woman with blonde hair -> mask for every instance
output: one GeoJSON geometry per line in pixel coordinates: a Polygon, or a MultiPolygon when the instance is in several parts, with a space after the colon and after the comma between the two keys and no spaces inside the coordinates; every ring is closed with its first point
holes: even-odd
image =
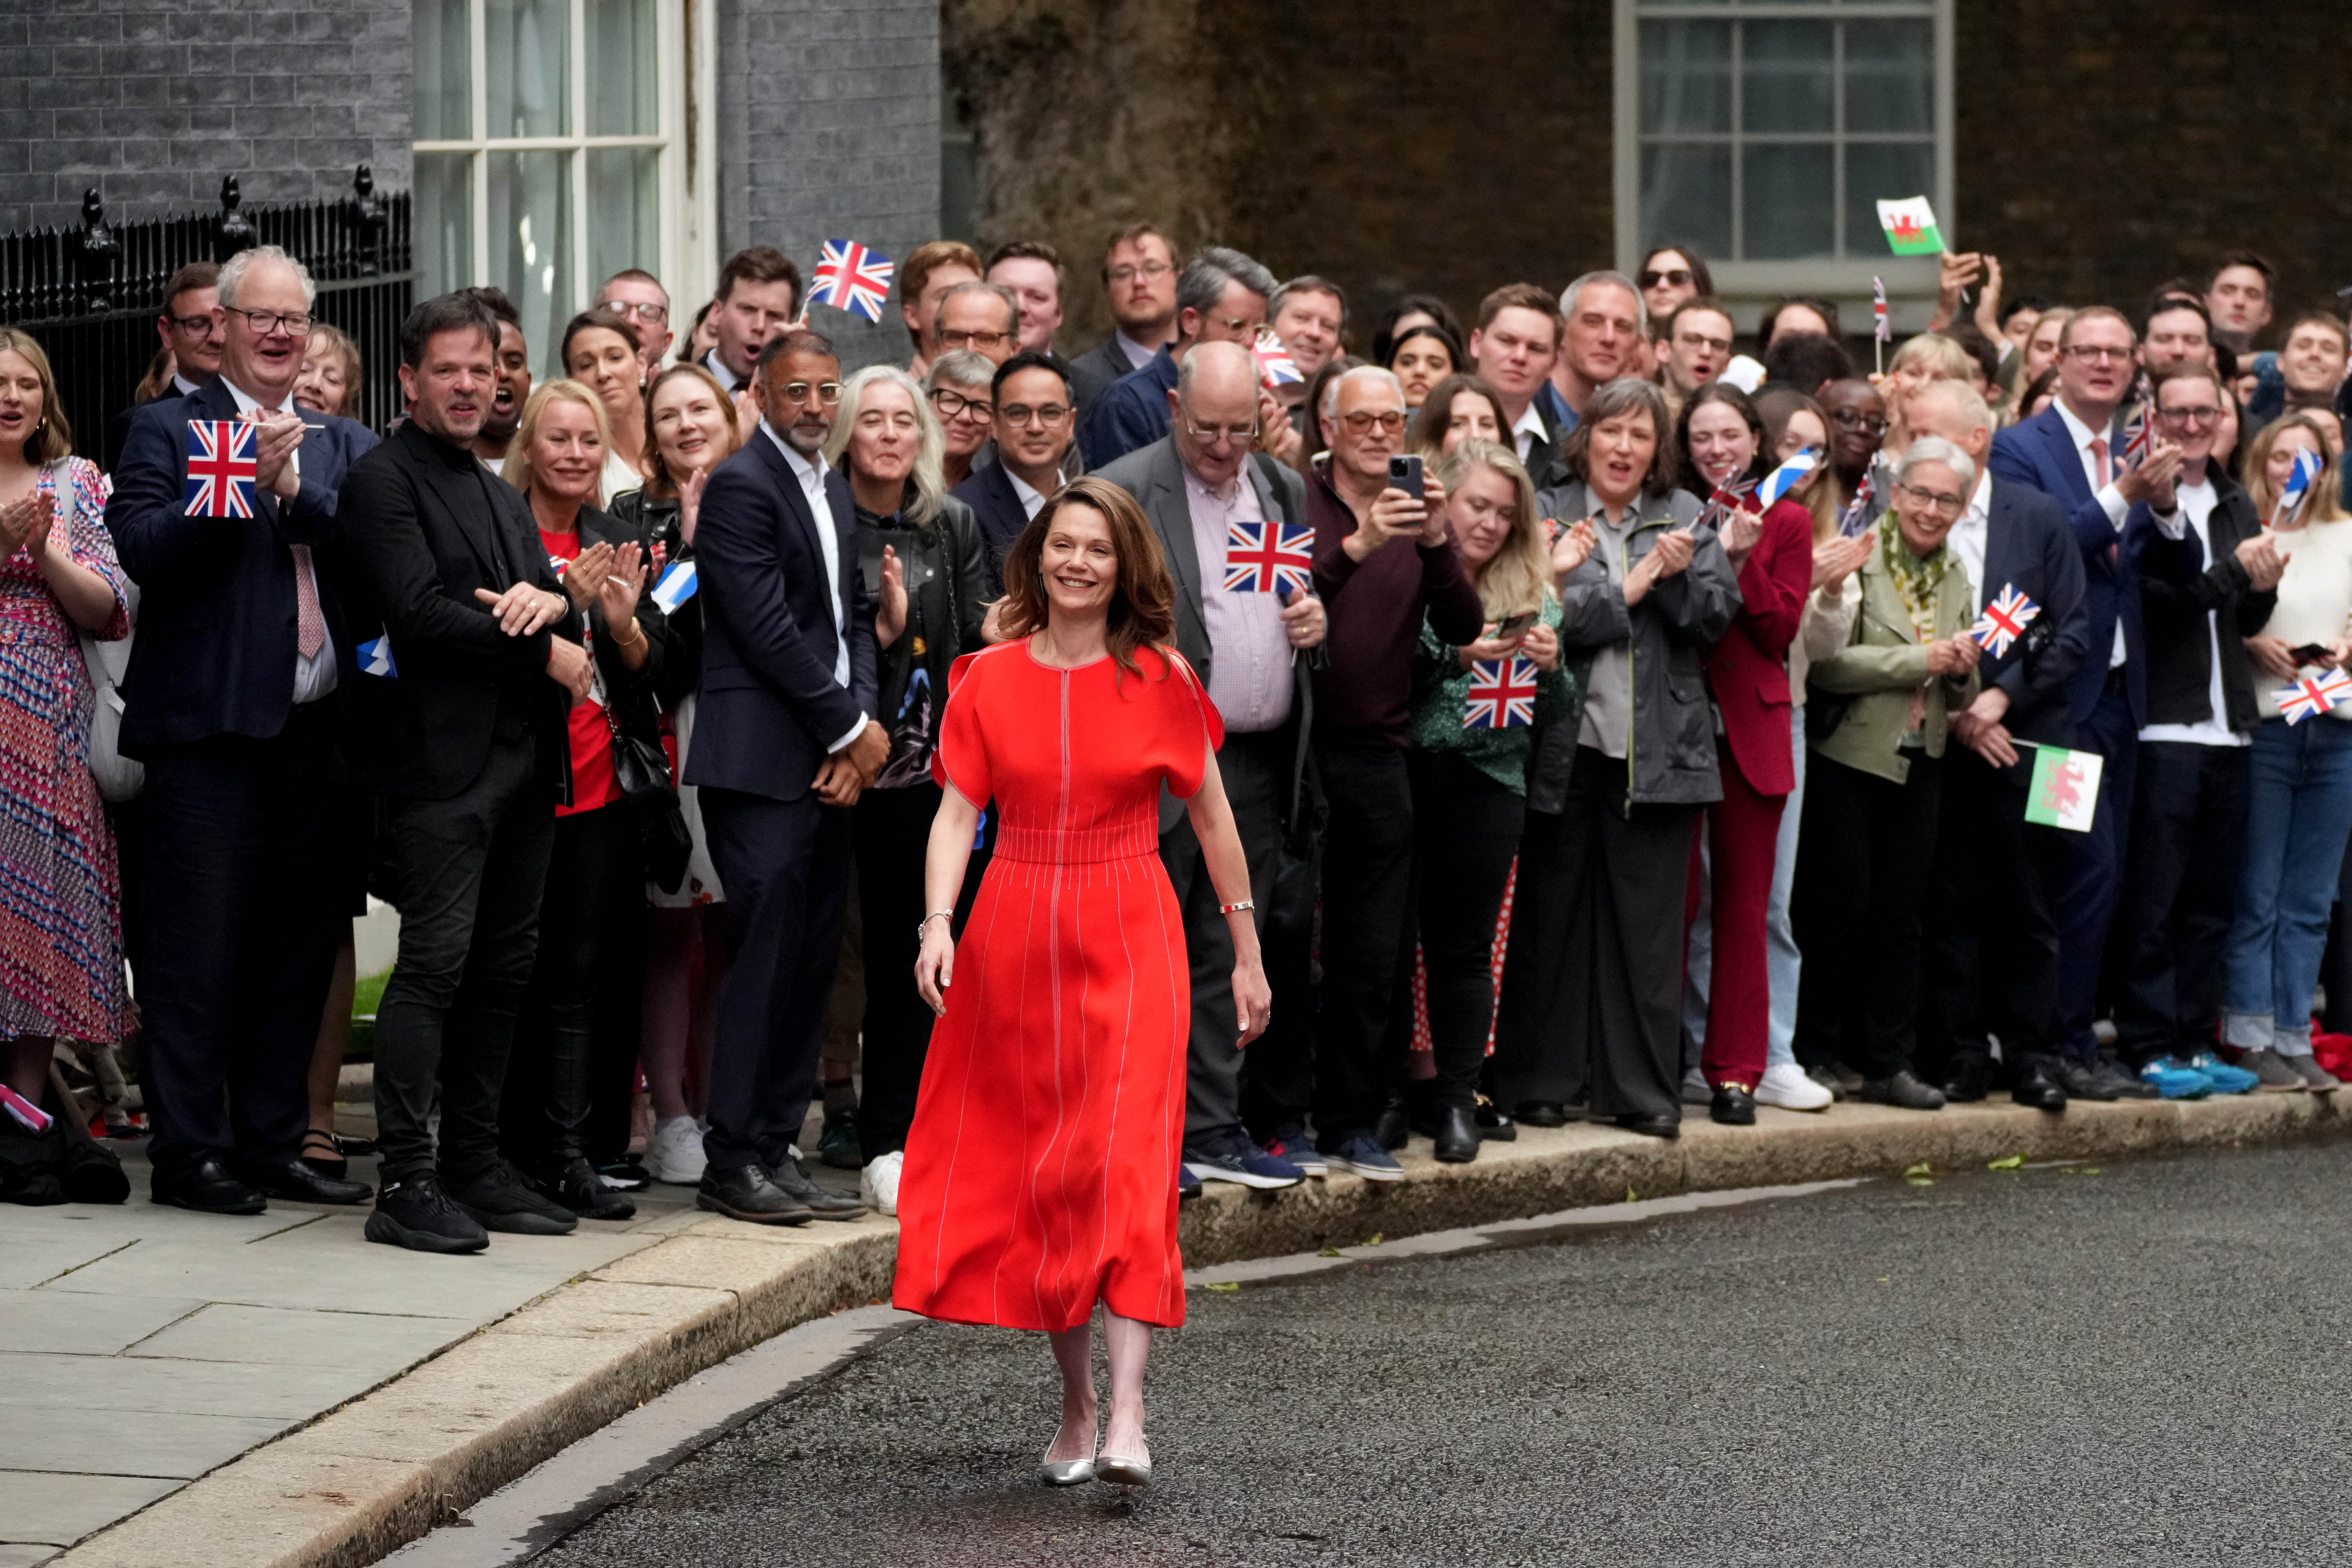
{"type": "Polygon", "coordinates": [[[1938,332],[1925,332],[1910,338],[1895,353],[1880,388],[1888,407],[1888,426],[1883,449],[1891,456],[1907,449],[1911,440],[1906,415],[1908,395],[1920,386],[1936,380],[1956,380],[1974,385],[1982,369],[1960,342],[1938,332]]]}
{"type": "Polygon", "coordinates": [[[2326,427],[2307,414],[2290,414],[2263,427],[2246,444],[2242,485],[2266,528],[2343,520],[2347,514],[2342,500],[2338,460],[2333,456],[2326,427]],[[2310,481],[2294,518],[2281,519],[2281,499],[2290,483],[2297,453],[2308,452],[2321,462],[2319,472],[2310,481]]]}

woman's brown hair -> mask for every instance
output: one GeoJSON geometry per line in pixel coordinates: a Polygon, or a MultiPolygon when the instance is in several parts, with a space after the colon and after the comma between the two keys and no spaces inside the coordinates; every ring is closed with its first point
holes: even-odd
{"type": "Polygon", "coordinates": [[[1680,460],[1674,439],[1674,426],[1662,393],[1654,384],[1623,375],[1596,389],[1580,424],[1565,437],[1560,457],[1571,478],[1590,485],[1589,450],[1592,433],[1604,421],[1637,413],[1646,414],[1655,435],[1655,450],[1641,488],[1643,493],[1656,499],[1674,491],[1680,460]]]}
{"type": "Polygon", "coordinates": [[[0,327],[0,353],[14,352],[25,358],[40,379],[42,396],[42,417],[35,431],[24,443],[25,461],[37,465],[58,461],[72,455],[71,428],[59,401],[54,373],[45,353],[36,340],[18,327],[0,327]]]}
{"type": "Polygon", "coordinates": [[[1423,456],[1426,462],[1435,462],[1441,458],[1444,440],[1451,423],[1453,403],[1459,395],[1468,393],[1483,397],[1491,405],[1497,426],[1497,441],[1515,447],[1515,436],[1496,389],[1478,375],[1458,371],[1432,386],[1407,429],[1406,451],[1423,456]]]}
{"type": "Polygon", "coordinates": [[[740,412],[733,400],[706,367],[695,362],[675,364],[658,374],[647,386],[643,399],[645,420],[644,451],[650,472],[644,489],[649,498],[669,498],[677,495],[678,479],[668,473],[656,439],[655,406],[656,395],[665,384],[677,378],[698,379],[727,415],[730,443],[729,452],[720,454],[716,463],[740,447],[744,437],[740,412]]]}
{"type": "Polygon", "coordinates": [[[1169,670],[1166,645],[1173,641],[1174,585],[1156,533],[1139,503],[1124,489],[1095,476],[1072,481],[1045,504],[1013,543],[1004,563],[1005,594],[999,609],[1000,626],[1005,641],[1026,637],[1046,627],[1050,605],[1042,580],[1042,553],[1055,519],[1064,508],[1078,504],[1101,514],[1108,526],[1118,570],[1105,634],[1108,650],[1123,670],[1141,676],[1136,651],[1149,644],[1163,653],[1160,679],[1169,670]]]}

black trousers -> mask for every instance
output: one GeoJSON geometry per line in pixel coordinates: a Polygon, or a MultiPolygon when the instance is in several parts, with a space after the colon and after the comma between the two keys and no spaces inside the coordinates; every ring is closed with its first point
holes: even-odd
{"type": "Polygon", "coordinates": [[[2249,795],[2251,748],[2160,742],[2140,744],[2128,856],[2125,864],[2116,952],[2121,973],[2116,1005],[2118,1055],[2136,1068],[2158,1057],[2192,1054],[2210,1046],[2220,1016],[2220,963],[2234,911],[2249,795]]]}
{"type": "Polygon", "coordinates": [[[1685,918],[1693,837],[1701,806],[1627,804],[1627,763],[1581,745],[1576,753],[1561,814],[1528,814],[1505,969],[1494,1069],[1498,1101],[1586,1102],[1595,1119],[1637,1114],[1680,1120],[1680,1054],[1685,918]]]}
{"type": "Polygon", "coordinates": [[[520,1006],[533,971],[541,906],[554,835],[554,800],[539,767],[539,739],[529,731],[493,740],[480,775],[457,795],[443,800],[386,799],[385,831],[391,879],[402,917],[397,961],[380,1004],[376,1032],[375,1097],[383,1177],[396,1181],[436,1168],[435,1138],[427,1124],[437,1081],[442,1095],[437,1167],[453,1184],[462,1184],[497,1164],[500,1100],[520,1006]]]}
{"type": "Polygon", "coordinates": [[[924,780],[903,787],[865,790],[851,814],[865,963],[861,1093],[857,1120],[860,1146],[867,1162],[903,1148],[915,1109],[935,1016],[916,990],[913,967],[919,946],[914,931],[925,914],[924,864],[931,826],[944,795],[938,784],[924,780]]]}
{"type": "Polygon", "coordinates": [[[617,1053],[633,1068],[640,1026],[639,988],[612,983],[619,973],[642,973],[646,942],[644,855],[635,812],[625,803],[555,818],[531,976],[520,1014],[500,1103],[501,1151],[525,1170],[551,1170],[589,1152],[591,1113],[618,1111],[625,1127],[632,1086],[625,1066],[616,1089],[611,1065],[617,1053]],[[618,991],[634,1005],[624,1015],[617,1010],[618,991]]]}
{"type": "Polygon", "coordinates": [[[1412,800],[1403,752],[1384,747],[1329,742],[1316,748],[1329,808],[1323,879],[1321,1017],[1314,1096],[1318,1140],[1328,1147],[1350,1134],[1371,1131],[1384,1102],[1390,1078],[1382,1070],[1400,951],[1411,917],[1412,800]]]}
{"type": "Polygon", "coordinates": [[[1435,1107],[1474,1106],[1496,1012],[1492,962],[1494,931],[1526,822],[1525,798],[1456,754],[1414,752],[1407,758],[1414,804],[1413,921],[1408,928],[1390,1022],[1389,1083],[1402,1088],[1412,1030],[1412,967],[1415,935],[1426,977],[1426,996],[1436,1072],[1430,1091],[1435,1107]]]}
{"type": "Polygon", "coordinates": [[[1931,1077],[1940,1079],[1960,1058],[1990,1057],[1990,1038],[1999,1038],[2005,1065],[2053,1058],[2060,1053],[2059,1008],[2061,951],[2054,900],[2067,865],[2067,832],[2024,821],[2032,751],[2021,746],[2021,767],[2004,773],[1962,747],[1947,752],[1925,942],[1925,997],[1920,1016],[1919,1060],[1931,1077]]]}
{"type": "MultiPolygon", "coordinates": [[[[1232,936],[1197,837],[1186,815],[1161,834],[1159,849],[1182,917],[1191,977],[1192,1009],[1187,1061],[1186,1142],[1198,1146],[1206,1135],[1243,1126],[1242,1079],[1257,1047],[1243,1051],[1231,983],[1234,956],[1232,936]]],[[[1250,874],[1250,897],[1263,947],[1271,912],[1295,741],[1287,730],[1230,735],[1218,755],[1219,768],[1250,874]]],[[[1289,998],[1277,994],[1274,1006],[1277,1017],[1289,998]]]]}
{"type": "Polygon", "coordinates": [[[1814,753],[1809,759],[1797,865],[1791,890],[1791,919],[1798,947],[1803,955],[1794,1049],[1808,1068],[1841,1063],[1873,1080],[1914,1067],[1921,960],[1921,911],[1929,889],[1927,869],[1934,864],[1946,763],[1916,752],[1901,784],[1814,753]]]}
{"type": "Polygon", "coordinates": [[[142,828],[142,908],[125,923],[139,955],[142,1090],[154,1131],[150,1155],[157,1180],[167,1181],[207,1155],[247,1173],[296,1159],[308,1124],[307,1074],[343,921],[340,796],[330,777],[338,741],[335,704],[326,701],[295,708],[279,734],[267,740],[224,734],[152,754],[138,813],[142,828]]]}
{"type": "Polygon", "coordinates": [[[789,802],[705,785],[698,793],[709,847],[728,900],[729,973],[719,994],[707,1102],[706,1156],[719,1171],[757,1163],[772,1168],[785,1164],[815,1092],[823,1028],[840,942],[851,858],[851,811],[824,805],[813,792],[789,802]]]}

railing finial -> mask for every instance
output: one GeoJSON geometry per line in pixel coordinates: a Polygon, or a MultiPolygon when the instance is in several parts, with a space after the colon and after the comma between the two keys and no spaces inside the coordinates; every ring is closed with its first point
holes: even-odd
{"type": "Polygon", "coordinates": [[[105,222],[102,198],[100,189],[94,185],[86,191],[82,205],[83,226],[74,243],[74,263],[85,310],[102,311],[111,308],[114,267],[121,250],[121,241],[105,222]]]}

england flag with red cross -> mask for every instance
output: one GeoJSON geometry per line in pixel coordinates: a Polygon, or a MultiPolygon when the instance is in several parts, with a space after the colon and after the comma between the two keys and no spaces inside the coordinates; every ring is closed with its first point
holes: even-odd
{"type": "Polygon", "coordinates": [[[879,323],[896,268],[891,259],[872,248],[846,239],[826,239],[809,299],[864,316],[869,321],[879,323]]]}
{"type": "Polygon", "coordinates": [[[2021,637],[2040,613],[2040,607],[2013,584],[2008,584],[1986,605],[1979,617],[1966,634],[1995,658],[2004,656],[2017,637],[2021,637]]]}
{"type": "Polygon", "coordinates": [[[1270,593],[1285,586],[1301,594],[1311,591],[1314,531],[1310,525],[1258,521],[1234,521],[1228,524],[1223,588],[1233,592],[1270,593]]]}
{"type": "Polygon", "coordinates": [[[189,425],[184,514],[192,516],[254,518],[257,476],[255,425],[247,421],[191,420],[189,425]]]}
{"type": "Polygon", "coordinates": [[[1476,660],[1472,662],[1464,729],[1496,729],[1532,726],[1538,689],[1536,666],[1529,658],[1517,658],[1476,660]]]}

